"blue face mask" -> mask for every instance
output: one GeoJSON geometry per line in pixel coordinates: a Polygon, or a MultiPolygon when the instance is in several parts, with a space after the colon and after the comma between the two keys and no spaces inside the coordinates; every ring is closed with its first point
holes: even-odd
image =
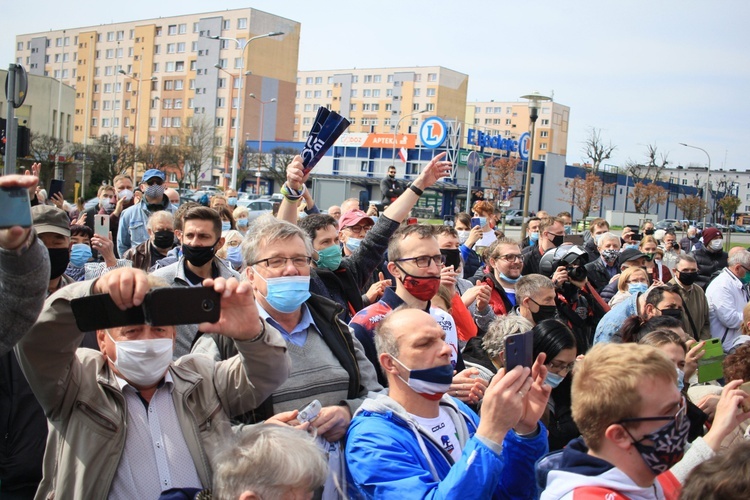
{"type": "Polygon", "coordinates": [[[242,250],[240,245],[232,247],[228,247],[227,252],[227,259],[234,267],[238,269],[242,266],[243,262],[242,250]]]}
{"type": "Polygon", "coordinates": [[[230,206],[235,207],[237,204],[237,197],[229,197],[227,200],[227,204],[230,206]]]}
{"type": "Polygon", "coordinates": [[[566,235],[570,235],[572,231],[572,229],[571,225],[566,225],[565,224],[564,229],[566,235]]]}
{"type": "Polygon", "coordinates": [[[345,243],[346,247],[349,251],[354,252],[360,247],[362,240],[357,238],[349,237],[345,243]]]}
{"type": "Polygon", "coordinates": [[[539,238],[539,232],[532,232],[530,233],[529,234],[529,241],[535,245],[539,238]]]}
{"type": "Polygon", "coordinates": [[[681,393],[684,387],[684,373],[681,369],[677,368],[677,387],[681,393]]]}
{"type": "Polygon", "coordinates": [[[86,244],[74,244],[71,249],[70,258],[70,262],[73,266],[78,267],[83,267],[85,263],[91,259],[92,255],[92,251],[90,246],[86,244]]]}
{"type": "Polygon", "coordinates": [[[452,382],[454,368],[452,364],[443,365],[426,369],[410,369],[395,357],[391,356],[391,358],[404,368],[409,370],[409,378],[405,381],[399,374],[399,378],[410,387],[413,391],[429,400],[435,401],[441,399],[444,393],[448,391],[452,382]]]}
{"type": "Polygon", "coordinates": [[[630,294],[642,293],[647,291],[648,287],[649,286],[645,283],[629,283],[628,286],[628,290],[630,294]]]}
{"type": "Polygon", "coordinates": [[[548,373],[545,379],[545,383],[550,386],[554,389],[563,381],[565,377],[561,376],[550,371],[548,373]]]}
{"type": "Polygon", "coordinates": [[[231,229],[231,223],[228,221],[222,221],[222,231],[227,231],[231,229]]]}
{"type": "Polygon", "coordinates": [[[239,228],[240,227],[244,228],[248,226],[249,222],[247,218],[240,218],[236,220],[236,223],[239,228]]]}
{"type": "Polygon", "coordinates": [[[623,251],[625,249],[637,249],[639,248],[638,244],[627,244],[623,247],[623,251]]]}
{"type": "Polygon", "coordinates": [[[503,273],[499,271],[498,271],[500,279],[508,283],[512,283],[515,284],[522,276],[519,275],[519,277],[514,279],[508,277],[503,273]]]}
{"type": "Polygon", "coordinates": [[[267,288],[265,299],[272,308],[282,313],[291,313],[297,310],[311,295],[309,291],[310,281],[310,276],[291,276],[271,278],[265,279],[256,271],[255,275],[259,277],[266,282],[267,288]]]}

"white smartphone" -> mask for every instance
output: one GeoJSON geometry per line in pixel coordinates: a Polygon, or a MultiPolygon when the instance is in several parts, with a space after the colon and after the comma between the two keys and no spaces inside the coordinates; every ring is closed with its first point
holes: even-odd
{"type": "Polygon", "coordinates": [[[309,422],[317,418],[322,407],[321,403],[316,399],[299,411],[297,418],[298,422],[302,423],[309,422]]]}
{"type": "Polygon", "coordinates": [[[105,214],[96,214],[94,220],[94,230],[95,234],[105,239],[109,239],[110,225],[110,216],[105,214]]]}

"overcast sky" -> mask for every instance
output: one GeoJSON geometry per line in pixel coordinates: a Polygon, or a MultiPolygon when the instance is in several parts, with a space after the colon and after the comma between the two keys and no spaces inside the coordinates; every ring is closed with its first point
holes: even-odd
{"type": "Polygon", "coordinates": [[[686,0],[634,1],[508,1],[382,0],[378,2],[273,0],[208,2],[193,0],[132,0],[113,2],[86,0],[34,0],[30,2],[3,0],[3,13],[0,17],[0,66],[4,68],[14,60],[15,35],[42,31],[237,8],[253,7],[302,23],[299,64],[300,70],[440,65],[469,75],[468,100],[510,101],[530,92],[553,93],[556,101],[571,107],[567,161],[571,163],[581,161],[583,142],[590,127],[602,128],[602,136],[618,147],[609,163],[620,165],[629,160],[643,161],[647,144],[656,144],[672,164],[707,163],[703,152],[678,146],[681,141],[705,148],[711,156],[712,168],[750,169],[750,151],[747,146],[750,80],[750,2],[743,0],[720,0],[712,2],[686,0]]]}

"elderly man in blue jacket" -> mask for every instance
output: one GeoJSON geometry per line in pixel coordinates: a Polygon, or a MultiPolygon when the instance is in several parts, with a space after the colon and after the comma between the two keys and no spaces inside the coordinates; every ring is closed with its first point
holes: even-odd
{"type": "Polygon", "coordinates": [[[408,493],[409,498],[535,498],[534,462],[547,452],[547,431],[539,421],[552,389],[544,382],[546,375],[543,353],[531,369],[518,367],[506,373],[503,369],[494,377],[485,394],[481,419],[465,405],[447,394],[453,375],[450,359],[450,347],[446,344],[444,331],[428,313],[417,309],[400,308],[389,314],[379,327],[376,338],[379,361],[389,383],[389,389],[364,402],[353,419],[347,434],[346,457],[352,494],[370,498],[394,498],[408,493]]]}

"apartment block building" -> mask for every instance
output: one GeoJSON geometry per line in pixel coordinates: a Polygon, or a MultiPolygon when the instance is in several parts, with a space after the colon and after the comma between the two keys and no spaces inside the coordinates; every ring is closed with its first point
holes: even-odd
{"type": "Polygon", "coordinates": [[[469,75],[438,66],[421,67],[299,71],[297,77],[293,140],[302,141],[307,135],[314,120],[318,107],[325,106],[351,120],[350,133],[416,133],[423,118],[436,115],[454,118],[463,118],[465,111],[469,75]]]}
{"type": "MultiPolygon", "coordinates": [[[[527,102],[502,102],[490,101],[488,102],[472,102],[466,104],[465,122],[470,126],[482,131],[516,140],[525,132],[529,132],[530,118],[530,109],[527,102]]],[[[546,160],[548,153],[566,156],[567,148],[570,107],[552,101],[544,103],[539,110],[535,130],[534,160],[546,160]]]]}
{"type": "Polygon", "coordinates": [[[34,75],[51,76],[75,87],[74,142],[84,142],[105,134],[118,135],[137,145],[175,144],[184,139],[184,129],[202,123],[213,130],[215,145],[213,157],[205,167],[205,180],[215,182],[226,174],[228,149],[235,141],[235,120],[239,119],[239,140],[257,140],[262,135],[265,140],[292,140],[300,28],[298,22],[251,8],[247,8],[109,24],[19,35],[16,39],[16,61],[34,75]],[[272,32],[284,32],[278,36],[256,39],[243,50],[252,38],[272,32]],[[264,109],[262,125],[260,101],[267,102],[273,99],[275,104],[264,109]]]}

